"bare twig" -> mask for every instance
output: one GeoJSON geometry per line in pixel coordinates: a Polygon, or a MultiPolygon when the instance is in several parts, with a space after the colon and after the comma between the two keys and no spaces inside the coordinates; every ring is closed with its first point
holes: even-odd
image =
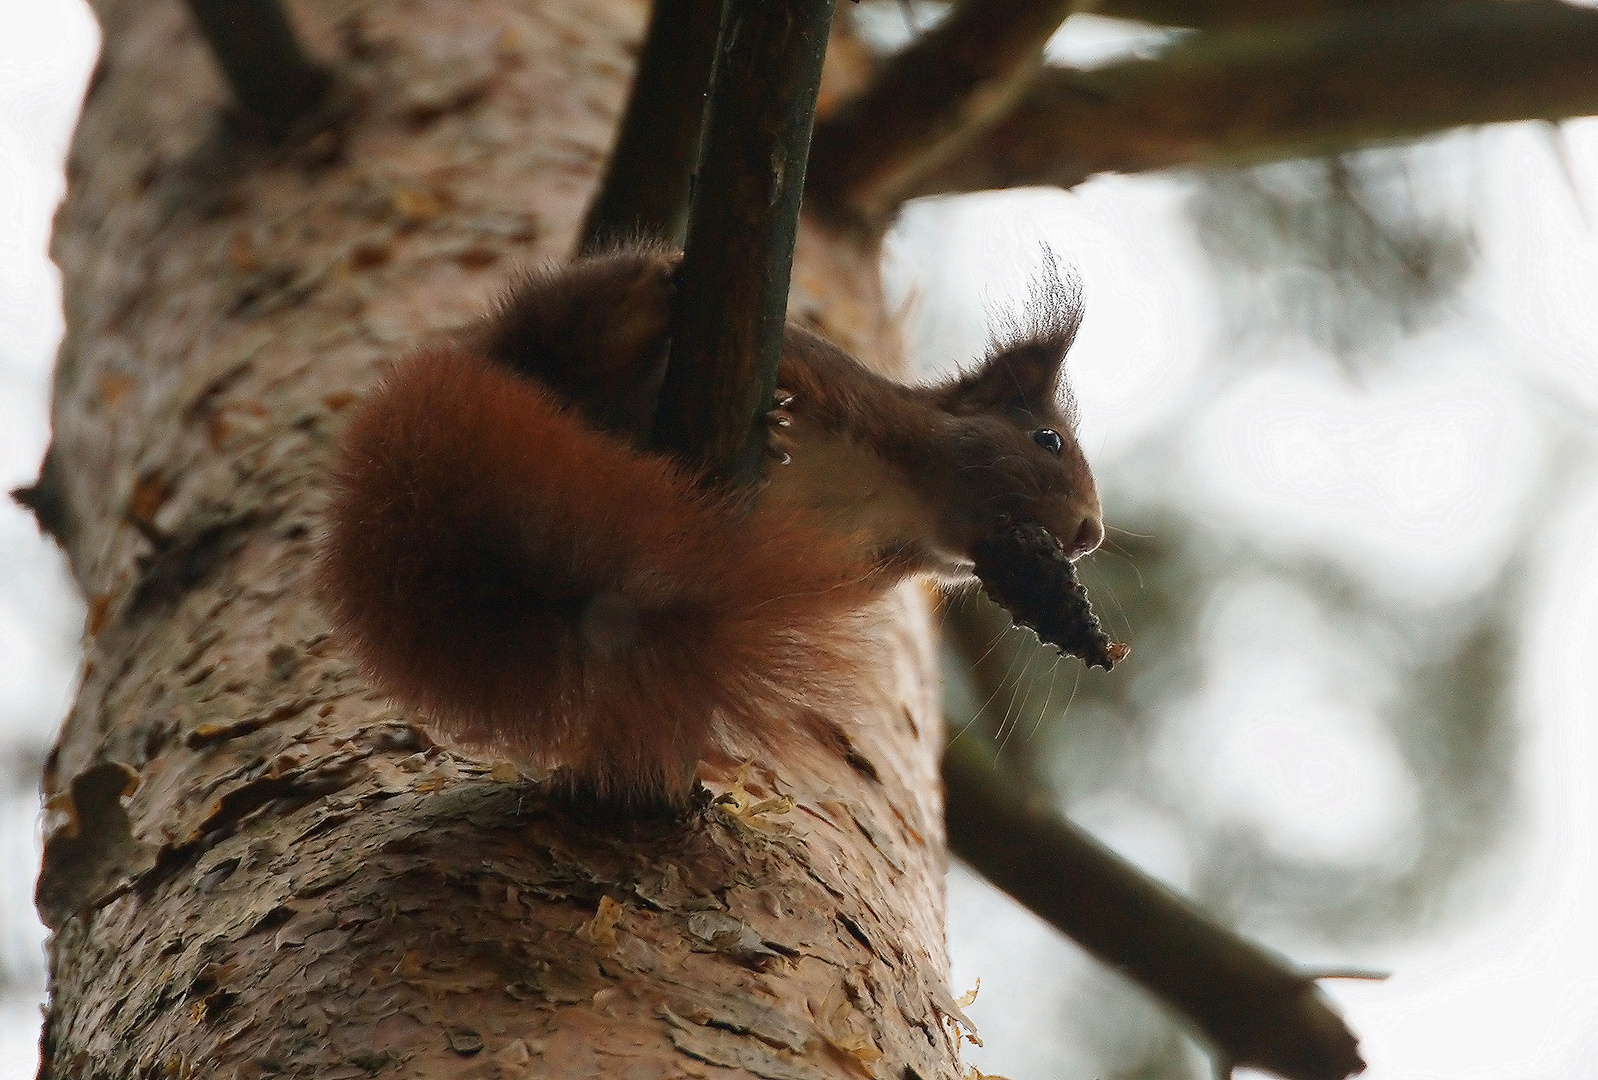
{"type": "Polygon", "coordinates": [[[307,58],[278,0],[188,0],[188,5],[233,92],[236,103],[243,112],[260,124],[266,137],[281,138],[320,106],[333,82],[328,72],[307,58]]]}
{"type": "Polygon", "coordinates": [[[40,530],[51,537],[64,549],[69,547],[74,538],[74,525],[65,491],[58,458],[52,450],[46,451],[37,480],[32,484],[14,488],[10,493],[13,500],[32,513],[40,530]]]}
{"type": "Polygon", "coordinates": [[[1368,143],[1419,136],[1451,127],[1521,119],[1556,119],[1598,112],[1598,12],[1553,0],[1469,1],[1191,35],[1154,60],[1126,62],[1089,72],[1056,69],[1043,76],[1011,114],[934,173],[924,176],[907,196],[1044,184],[1069,186],[1101,171],[1134,172],[1194,164],[1239,164],[1335,152],[1368,143]]]}
{"type": "Polygon", "coordinates": [[[680,244],[688,212],[691,183],[698,154],[723,5],[722,0],[657,0],[640,54],[629,99],[601,186],[580,229],[578,254],[591,254],[618,243],[640,238],[680,244]]]}
{"type": "Polygon", "coordinates": [[[963,0],[942,23],[889,60],[864,93],[841,106],[817,128],[810,189],[826,209],[871,223],[882,223],[921,177],[943,163],[1010,110],[1042,68],[1042,47],[1074,6],[1069,0],[963,0]]]}
{"type": "Polygon", "coordinates": [[[764,0],[760,3],[730,2],[724,14],[705,136],[690,214],[669,365],[656,422],[655,444],[702,468],[710,480],[742,485],[760,477],[767,438],[761,420],[771,403],[784,330],[793,253],[822,64],[836,0],[764,0]]]}
{"type": "Polygon", "coordinates": [[[1065,819],[1040,795],[1005,775],[977,739],[953,740],[944,759],[950,849],[985,877],[1096,956],[1169,1003],[1193,1023],[1225,1065],[1260,1067],[1292,1080],[1339,1080],[1364,1068],[1355,1039],[1318,990],[1311,976],[1298,972],[1284,960],[1220,926],[1065,819]]]}

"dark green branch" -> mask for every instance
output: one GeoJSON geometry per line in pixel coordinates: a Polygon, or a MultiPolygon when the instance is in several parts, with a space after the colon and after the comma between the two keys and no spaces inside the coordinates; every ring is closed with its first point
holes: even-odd
{"type": "Polygon", "coordinates": [[[1215,923],[1059,815],[1046,799],[1005,775],[977,739],[953,740],[944,759],[950,849],[985,877],[1103,961],[1138,982],[1189,1018],[1227,1065],[1260,1067],[1292,1080],[1339,1080],[1364,1068],[1355,1039],[1308,976],[1299,973],[1280,958],[1215,923]]]}
{"type": "Polygon", "coordinates": [[[1123,63],[1090,72],[1056,69],[1042,77],[1011,114],[934,173],[924,177],[906,197],[1043,184],[1070,186],[1100,171],[1134,172],[1188,165],[1231,165],[1333,153],[1372,143],[1414,137],[1458,126],[1527,119],[1554,120],[1598,112],[1598,12],[1551,0],[1472,0],[1191,35],[1156,59],[1123,63]]]}
{"type": "Polygon", "coordinates": [[[888,61],[863,94],[843,105],[817,127],[810,189],[825,209],[872,222],[884,221],[919,179],[970,143],[985,128],[1007,113],[1042,69],[1042,48],[1073,7],[1071,0],[963,0],[945,20],[888,61]]]}
{"type": "Polygon", "coordinates": [[[722,10],[722,0],[657,0],[639,57],[630,97],[603,180],[579,233],[578,255],[592,254],[621,242],[641,239],[680,244],[688,212],[691,183],[698,154],[722,10]]]}
{"type": "Polygon", "coordinates": [[[734,484],[754,482],[761,474],[766,443],[763,416],[770,409],[785,324],[787,296],[821,69],[836,0],[731,0],[723,20],[705,136],[689,220],[669,364],[655,429],[655,445],[703,468],[710,480],[734,484]]]}
{"type": "Polygon", "coordinates": [[[322,103],[333,81],[327,71],[308,60],[278,0],[188,0],[188,4],[232,90],[236,105],[259,124],[269,139],[285,136],[299,122],[312,114],[322,103]]]}

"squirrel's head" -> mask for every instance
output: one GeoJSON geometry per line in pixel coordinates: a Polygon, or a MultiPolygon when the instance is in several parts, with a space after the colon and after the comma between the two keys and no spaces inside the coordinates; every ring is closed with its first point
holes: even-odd
{"type": "Polygon", "coordinates": [[[1006,330],[980,365],[942,384],[912,388],[889,382],[823,339],[790,325],[779,375],[786,401],[770,414],[772,459],[766,471],[767,495],[820,514],[834,530],[856,538],[882,571],[933,573],[955,583],[970,577],[979,545],[1012,524],[1036,524],[1050,531],[1073,559],[1095,549],[1104,537],[1094,480],[1076,439],[1074,408],[1063,377],[1064,360],[1081,320],[1079,287],[1052,272],[1036,287],[1024,318],[1006,330]]]}
{"type": "Polygon", "coordinates": [[[939,502],[948,511],[939,531],[941,541],[968,559],[981,542],[1012,523],[1040,524],[1059,540],[1073,559],[1096,549],[1104,537],[1099,499],[1093,477],[1075,436],[1076,416],[1060,372],[1069,339],[1050,335],[1017,342],[997,348],[976,370],[933,391],[938,406],[949,415],[947,448],[953,470],[947,481],[957,486],[958,497],[939,502]]]}
{"type": "Polygon", "coordinates": [[[1041,525],[1059,540],[1073,559],[1097,549],[1104,536],[1100,504],[1093,477],[1076,438],[1076,409],[1063,375],[1064,360],[1082,320],[1079,287],[1075,281],[1051,273],[1036,287],[1025,320],[1007,330],[977,367],[946,383],[922,391],[947,417],[948,482],[956,486],[952,496],[936,503],[945,510],[937,539],[962,559],[971,558],[976,546],[999,530],[1017,522],[1041,525]]]}

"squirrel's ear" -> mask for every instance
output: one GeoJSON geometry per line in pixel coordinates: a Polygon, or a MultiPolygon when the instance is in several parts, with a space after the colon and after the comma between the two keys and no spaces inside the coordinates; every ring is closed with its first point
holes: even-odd
{"type": "Polygon", "coordinates": [[[997,408],[1035,412],[1055,407],[1060,400],[1063,364],[1069,340],[1043,338],[1018,342],[998,348],[976,368],[945,388],[942,403],[952,411],[984,411],[997,408]]]}
{"type": "Polygon", "coordinates": [[[1063,405],[1069,409],[1063,377],[1064,359],[1076,336],[1083,317],[1080,281],[1073,275],[1062,275],[1050,256],[1043,275],[1034,282],[1025,314],[1002,327],[989,354],[979,366],[943,388],[939,402],[953,412],[990,410],[995,408],[1037,412],[1063,405]]]}

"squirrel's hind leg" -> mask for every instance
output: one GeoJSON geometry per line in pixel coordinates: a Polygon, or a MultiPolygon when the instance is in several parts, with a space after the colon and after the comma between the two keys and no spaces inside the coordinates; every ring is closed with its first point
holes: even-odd
{"type": "Polygon", "coordinates": [[[680,253],[666,250],[632,249],[586,259],[529,276],[510,290],[483,331],[482,349],[490,358],[547,386],[561,399],[577,406],[589,425],[645,443],[648,439],[664,377],[680,253]]]}

